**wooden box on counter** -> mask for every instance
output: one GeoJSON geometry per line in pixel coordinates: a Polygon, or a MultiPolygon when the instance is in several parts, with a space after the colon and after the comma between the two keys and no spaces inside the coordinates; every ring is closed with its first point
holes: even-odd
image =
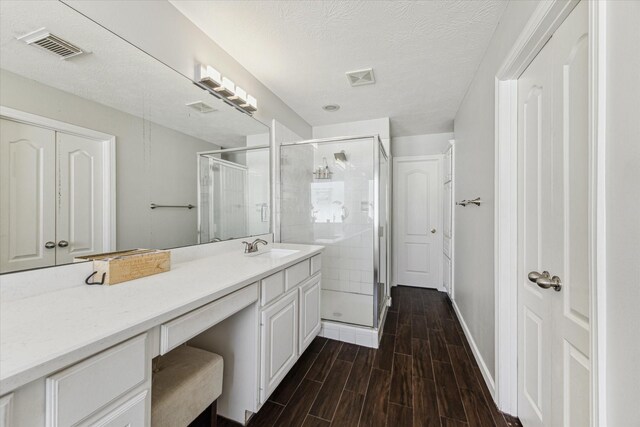
{"type": "Polygon", "coordinates": [[[142,249],[134,249],[123,251],[99,254],[74,258],[76,262],[87,261],[92,261],[95,273],[93,276],[95,280],[100,281],[104,273],[104,285],[112,285],[168,271],[170,270],[170,251],[166,250],[142,249]]]}

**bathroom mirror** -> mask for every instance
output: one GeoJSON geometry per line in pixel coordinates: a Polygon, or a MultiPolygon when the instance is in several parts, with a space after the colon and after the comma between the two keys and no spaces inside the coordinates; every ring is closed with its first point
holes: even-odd
{"type": "Polygon", "coordinates": [[[0,273],[71,263],[78,256],[135,248],[169,248],[270,233],[269,127],[199,87],[189,79],[61,2],[49,1],[1,1],[0,12],[0,273]]]}

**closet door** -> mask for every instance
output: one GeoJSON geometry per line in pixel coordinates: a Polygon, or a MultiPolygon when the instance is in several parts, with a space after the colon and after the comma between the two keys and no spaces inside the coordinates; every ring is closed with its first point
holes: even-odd
{"type": "Polygon", "coordinates": [[[0,119],[0,273],[54,265],[56,260],[55,229],[55,132],[42,128],[5,119],[0,119]]]}
{"type": "Polygon", "coordinates": [[[57,133],[57,158],[59,203],[57,205],[57,255],[56,264],[63,264],[73,262],[74,257],[96,253],[104,252],[104,213],[103,193],[105,176],[103,146],[102,142],[82,137],[61,133],[57,133]]]}

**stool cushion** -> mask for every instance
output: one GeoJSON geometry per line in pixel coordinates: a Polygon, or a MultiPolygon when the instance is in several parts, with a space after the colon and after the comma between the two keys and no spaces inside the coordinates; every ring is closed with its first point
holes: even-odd
{"type": "Polygon", "coordinates": [[[222,391],[223,373],[223,360],[220,355],[196,348],[187,346],[181,346],[158,358],[156,369],[152,377],[152,400],[151,423],[153,427],[179,427],[188,425],[213,402],[219,397],[222,391]]]}

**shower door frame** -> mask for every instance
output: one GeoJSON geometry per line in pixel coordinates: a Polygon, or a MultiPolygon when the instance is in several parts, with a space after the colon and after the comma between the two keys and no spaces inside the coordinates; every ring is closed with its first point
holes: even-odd
{"type": "MultiPolygon", "coordinates": [[[[371,139],[373,152],[373,175],[374,223],[372,228],[373,236],[373,283],[374,287],[373,298],[373,324],[372,328],[376,330],[380,328],[379,322],[380,318],[378,311],[378,294],[377,290],[380,282],[380,214],[379,210],[380,204],[380,199],[379,195],[380,187],[380,153],[383,153],[384,157],[387,161],[388,172],[387,183],[387,192],[389,189],[389,182],[391,179],[390,160],[387,152],[383,145],[379,135],[362,135],[338,137],[315,139],[284,143],[280,144],[278,156],[281,158],[282,154],[282,148],[292,146],[301,145],[334,143],[343,142],[347,143],[359,140],[371,139]]],[[[390,244],[389,234],[387,230],[386,249],[386,259],[387,263],[385,283],[385,297],[388,301],[390,289],[390,285],[389,281],[390,275],[389,256],[390,244]]],[[[389,224],[390,216],[390,208],[388,204],[386,211],[385,219],[386,224],[389,224]]],[[[278,225],[280,229],[280,234],[282,237],[282,220],[278,225]]],[[[280,182],[282,182],[282,167],[278,172],[280,175],[280,182]]],[[[279,211],[282,212],[281,206],[279,211]]],[[[388,197],[388,201],[392,198],[388,197]]]]}

